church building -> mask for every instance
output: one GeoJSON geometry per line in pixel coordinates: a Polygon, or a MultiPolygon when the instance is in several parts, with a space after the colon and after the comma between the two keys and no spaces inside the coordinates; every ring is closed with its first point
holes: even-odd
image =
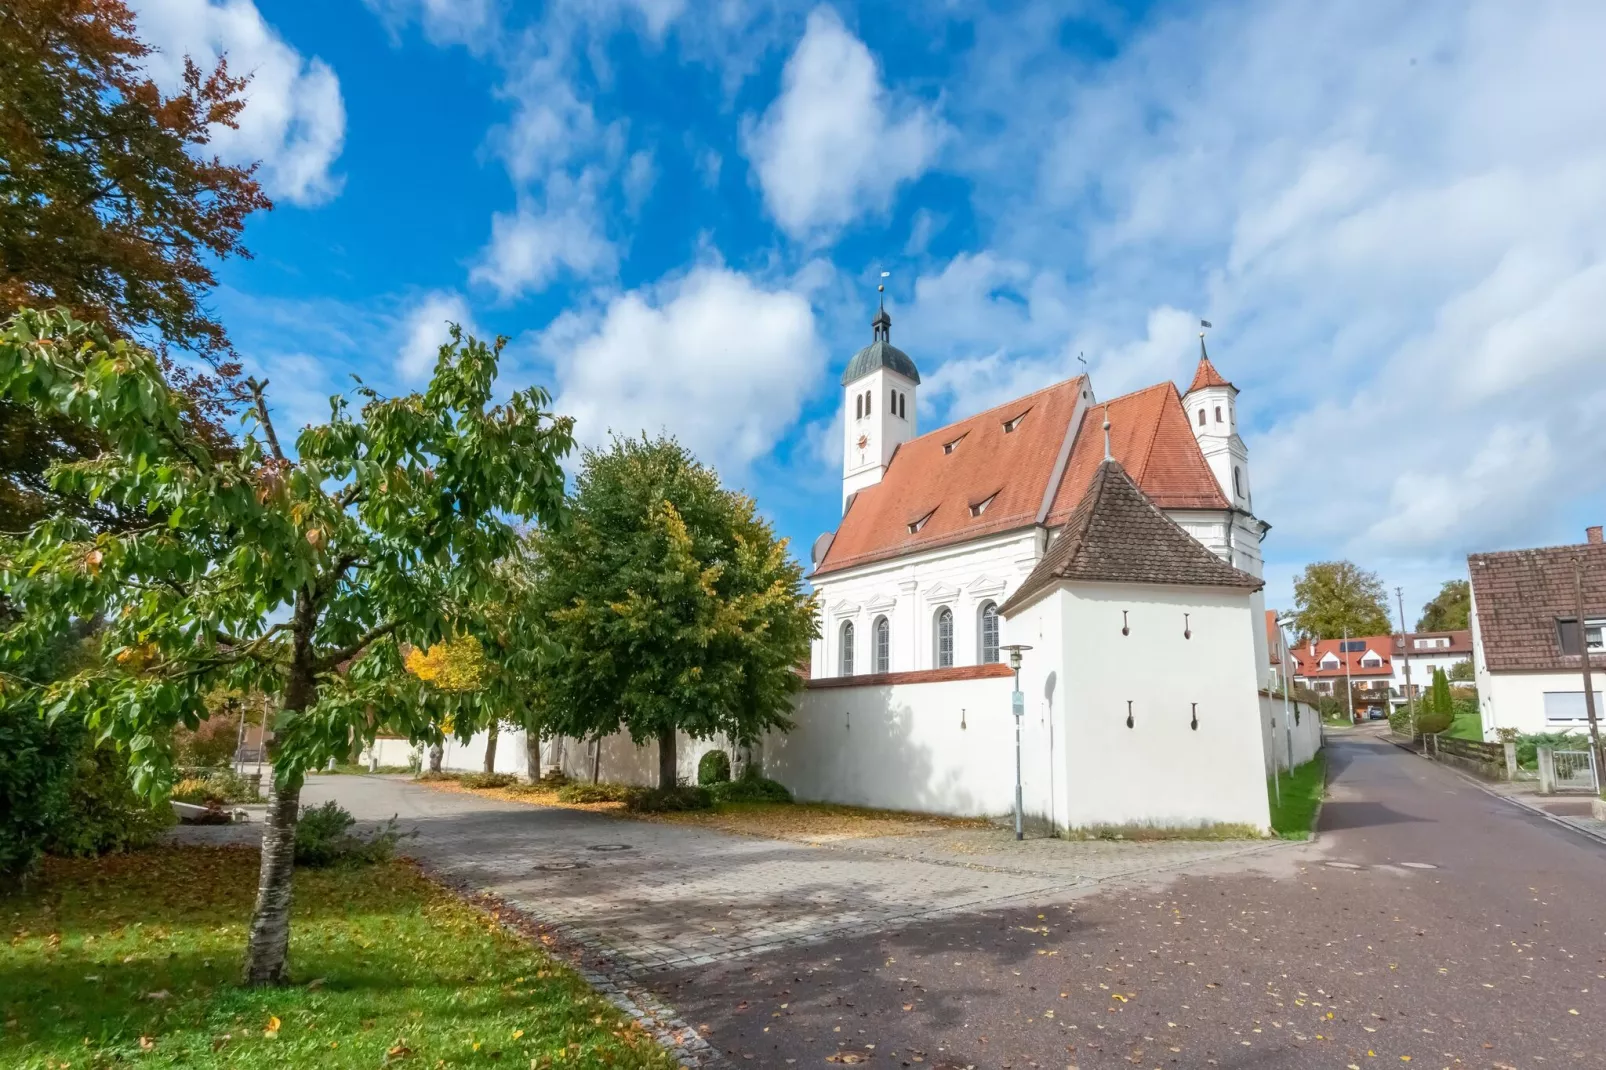
{"type": "Polygon", "coordinates": [[[843,376],[843,516],[836,530],[815,540],[811,578],[821,601],[820,631],[793,731],[765,741],[764,768],[804,798],[956,814],[997,814],[1013,807],[1016,773],[1010,646],[1019,646],[1024,809],[1035,822],[1058,828],[1268,823],[1262,695],[1270,670],[1264,626],[1261,543],[1270,527],[1253,512],[1247,451],[1236,427],[1237,389],[1212,365],[1201,337],[1198,367],[1186,392],[1168,381],[1105,400],[1085,374],[921,435],[916,423],[920,370],[891,340],[891,319],[883,306],[874,318],[872,341],[849,361],[843,376]]]}

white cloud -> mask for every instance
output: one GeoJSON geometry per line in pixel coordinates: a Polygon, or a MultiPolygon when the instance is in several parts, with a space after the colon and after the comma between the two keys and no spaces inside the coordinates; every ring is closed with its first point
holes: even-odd
{"type": "Polygon", "coordinates": [[[742,477],[752,463],[768,454],[796,423],[803,399],[825,366],[810,302],[786,289],[767,289],[747,276],[718,266],[703,266],[680,278],[617,296],[598,313],[566,313],[538,338],[537,349],[551,366],[557,384],[555,410],[575,416],[577,439],[588,445],[605,444],[610,431],[628,435],[667,431],[733,481],[742,477]]]}
{"type": "Polygon", "coordinates": [[[621,184],[625,195],[627,211],[633,216],[638,213],[650,195],[657,177],[657,172],[652,151],[642,150],[631,155],[621,184]]]}
{"type": "Polygon", "coordinates": [[[584,278],[612,269],[616,264],[616,249],[597,229],[601,224],[592,198],[585,188],[571,189],[560,175],[548,183],[549,202],[543,207],[524,200],[514,212],[493,215],[491,239],[471,273],[471,281],[492,285],[504,301],[544,289],[565,271],[584,278]]]}
{"type": "Polygon", "coordinates": [[[238,129],[216,128],[211,147],[224,159],[234,162],[262,161],[261,179],[269,195],[303,205],[323,202],[338,194],[343,180],[330,172],[342,149],[346,117],[337,76],[322,59],[302,57],[263,18],[251,0],[134,0],[140,37],[158,50],[146,59],[148,68],[159,84],[170,91],[180,86],[186,53],[206,71],[225,53],[231,73],[251,76],[238,129]]]}
{"type": "Polygon", "coordinates": [[[440,346],[448,340],[450,325],[456,323],[467,333],[477,334],[467,302],[459,293],[434,291],[424,295],[403,318],[401,325],[401,342],[396,366],[402,379],[415,382],[429,377],[434,369],[440,346]]]}
{"type": "Polygon", "coordinates": [[[766,205],[781,227],[795,237],[828,234],[860,216],[886,211],[898,186],[920,175],[930,166],[948,130],[931,108],[894,99],[883,85],[873,56],[829,7],[819,7],[809,15],[805,33],[785,67],[781,94],[744,138],[744,151],[754,164],[766,205]]]}
{"type": "Polygon", "coordinates": [[[395,33],[408,22],[417,22],[431,42],[438,45],[464,44],[477,51],[489,43],[496,20],[496,10],[492,0],[365,0],[366,5],[395,33]]]}
{"type": "Polygon", "coordinates": [[[1606,115],[1592,104],[1606,88],[1597,56],[1606,39],[1606,10],[1558,4],[1426,3],[1412,7],[1244,1],[1121,28],[1115,58],[1094,65],[1065,63],[1034,13],[980,23],[970,72],[951,87],[946,109],[966,131],[966,152],[954,162],[975,182],[973,207],[987,243],[922,277],[901,328],[937,399],[974,409],[988,397],[1076,373],[1075,352],[1085,349],[1101,394],[1171,376],[1185,385],[1198,347],[1192,331],[1199,313],[1215,322],[1211,357],[1243,390],[1239,406],[1255,468],[1256,506],[1275,527],[1266,545],[1276,573],[1286,561],[1341,553],[1408,578],[1463,566],[1466,551],[1577,539],[1577,510],[1606,490],[1606,446],[1596,415],[1606,398],[1606,216],[1606,115]]]}

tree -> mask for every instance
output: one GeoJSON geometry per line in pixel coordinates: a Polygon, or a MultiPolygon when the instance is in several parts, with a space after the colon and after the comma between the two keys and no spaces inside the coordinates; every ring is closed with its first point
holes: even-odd
{"type": "Polygon", "coordinates": [[[1443,669],[1434,669],[1431,683],[1419,706],[1417,721],[1418,731],[1423,734],[1434,734],[1445,731],[1452,725],[1455,712],[1446,675],[1443,669]]]}
{"type": "Polygon", "coordinates": [[[1424,605],[1422,615],[1415,628],[1419,631],[1436,631],[1461,630],[1469,628],[1471,598],[1469,581],[1458,579],[1445,582],[1436,596],[1424,605]]]}
{"type": "Polygon", "coordinates": [[[1324,639],[1340,638],[1346,633],[1352,637],[1388,634],[1392,631],[1384,588],[1377,576],[1348,561],[1310,563],[1295,583],[1296,626],[1302,636],[1324,639]]]}
{"type": "MultiPolygon", "coordinates": [[[[542,411],[550,399],[539,387],[515,393],[502,405],[490,405],[502,341],[491,347],[452,329],[425,393],[385,399],[364,387],[358,415],[337,396],[328,422],[301,431],[293,458],[281,449],[260,382],[249,383],[256,403],[255,426],[236,451],[216,452],[182,417],[183,403],[150,353],[60,312],[22,312],[0,329],[0,394],[41,414],[61,414],[92,427],[108,446],[98,459],[57,466],[55,490],[118,502],[150,502],[158,511],[138,529],[98,533],[78,517],[58,516],[37,523],[25,541],[4,548],[0,581],[17,612],[2,635],[0,657],[15,663],[50,642],[74,620],[102,619],[99,659],[43,687],[7,674],[4,698],[39,702],[53,717],[76,711],[128,753],[140,789],[159,798],[170,776],[172,727],[195,727],[207,713],[204,696],[215,687],[256,688],[276,698],[272,759],[275,771],[264,828],[260,886],[249,930],[244,976],[250,985],[285,982],[294,840],[303,775],[386,725],[416,740],[440,739],[439,711],[402,663],[400,643],[426,647],[448,635],[479,634],[486,624],[474,608],[499,602],[497,564],[518,541],[508,516],[548,522],[561,516],[565,483],[559,460],[571,446],[571,422],[542,411]]],[[[460,716],[454,729],[465,737],[476,726],[460,716]]]]}
{"type": "Polygon", "coordinates": [[[523,621],[555,647],[531,689],[534,724],[565,735],[598,737],[624,728],[637,743],[658,740],[660,787],[676,785],[676,731],[701,739],[721,734],[748,744],[770,729],[788,727],[791,699],[803,684],[796,668],[806,660],[816,629],[814,599],[803,591],[802,572],[748,497],[722,489],[716,476],[673,440],[617,439],[609,450],[585,452],[569,524],[533,534],[528,546],[523,621]]]}
{"type": "MultiPolygon", "coordinates": [[[[232,76],[222,60],[208,73],[186,60],[182,90],[166,96],[141,68],[150,49],[135,37],[134,17],[121,0],[12,0],[0,8],[0,320],[24,306],[66,306],[77,317],[102,324],[112,336],[143,340],[165,359],[169,346],[196,352],[212,364],[210,374],[189,374],[171,362],[166,370],[190,400],[182,412],[217,445],[228,438],[218,418],[231,401],[237,373],[225,331],[203,302],[215,282],[212,264],[230,256],[249,256],[240,239],[248,215],[272,206],[254,177],[255,167],[227,165],[205,152],[214,128],[235,126],[248,80],[232,76]]],[[[0,403],[0,531],[21,532],[46,514],[68,508],[108,526],[121,518],[84,500],[64,501],[53,494],[45,476],[51,461],[85,459],[103,446],[89,427],[58,414],[41,414],[11,403],[0,403]]]]}
{"type": "Polygon", "coordinates": [[[1475,667],[1473,661],[1469,658],[1454,663],[1448,671],[1448,677],[1453,682],[1462,682],[1475,680],[1475,667]]]}

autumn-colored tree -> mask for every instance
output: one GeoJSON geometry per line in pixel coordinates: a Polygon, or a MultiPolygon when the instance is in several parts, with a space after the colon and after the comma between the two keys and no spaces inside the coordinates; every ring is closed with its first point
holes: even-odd
{"type": "Polygon", "coordinates": [[[1377,576],[1348,561],[1310,563],[1295,582],[1295,627],[1303,638],[1336,639],[1346,634],[1355,637],[1390,634],[1391,628],[1384,588],[1377,576]]]}
{"type": "MultiPolygon", "coordinates": [[[[135,35],[135,18],[121,0],[9,0],[0,7],[0,321],[22,307],[65,306],[78,318],[101,324],[113,336],[138,340],[165,358],[170,348],[194,352],[212,363],[208,374],[190,374],[177,362],[165,369],[185,401],[181,414],[217,446],[226,438],[219,418],[232,399],[237,375],[226,333],[203,301],[215,282],[212,263],[230,256],[248,256],[240,237],[249,214],[272,206],[254,177],[255,166],[227,165],[205,150],[216,127],[233,127],[245,102],[246,79],[232,75],[222,60],[209,72],[186,60],[182,90],[165,95],[142,67],[150,51],[135,35]]],[[[91,457],[104,446],[90,427],[58,414],[41,413],[0,401],[0,531],[21,532],[44,515],[66,508],[104,527],[138,521],[106,504],[59,497],[45,475],[51,462],[91,457]]]]}
{"type": "MultiPolygon", "coordinates": [[[[275,697],[272,790],[264,823],[260,884],[248,938],[244,979],[253,985],[286,982],[295,831],[304,774],[386,727],[420,741],[440,738],[440,714],[403,666],[401,642],[428,650],[449,634],[482,636],[490,627],[476,607],[506,604],[499,567],[518,542],[511,518],[554,521],[565,504],[561,457],[571,448],[571,422],[544,411],[549,395],[533,387],[491,404],[501,349],[451,331],[426,391],[387,399],[363,389],[360,412],[333,398],[330,420],[300,432],[293,459],[281,448],[260,384],[256,384],[257,428],[234,450],[217,452],[181,417],[184,405],[149,352],[58,313],[22,312],[0,330],[0,395],[42,414],[61,414],[91,427],[108,445],[100,458],[55,467],[54,490],[124,503],[154,502],[152,519],[132,530],[99,531],[77,517],[56,516],[37,523],[26,539],[0,546],[0,591],[18,610],[0,636],[0,670],[53,642],[75,620],[101,619],[99,658],[49,683],[6,673],[0,701],[31,703],[53,715],[77,714],[129,752],[138,784],[160,797],[170,776],[169,738],[176,724],[194,728],[209,713],[203,697],[215,687],[255,689],[275,697]]],[[[453,726],[463,739],[474,731],[477,707],[462,707],[453,726]]]]}

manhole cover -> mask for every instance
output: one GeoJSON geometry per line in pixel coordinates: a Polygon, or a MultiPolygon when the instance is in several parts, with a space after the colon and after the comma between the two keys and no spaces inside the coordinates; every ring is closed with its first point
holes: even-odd
{"type": "Polygon", "coordinates": [[[1408,868],[1427,870],[1433,870],[1437,868],[1437,865],[1421,862],[1402,862],[1398,865],[1408,868]]]}
{"type": "Polygon", "coordinates": [[[581,862],[573,861],[554,861],[550,862],[537,864],[534,868],[539,871],[563,871],[584,868],[585,864],[581,862]]]}
{"type": "Polygon", "coordinates": [[[630,845],[622,844],[601,844],[589,846],[587,849],[591,851],[602,852],[613,852],[631,850],[630,845]]]}
{"type": "Polygon", "coordinates": [[[1358,870],[1363,868],[1362,866],[1354,863],[1335,861],[1330,861],[1325,863],[1328,867],[1350,870],[1358,870]]]}

